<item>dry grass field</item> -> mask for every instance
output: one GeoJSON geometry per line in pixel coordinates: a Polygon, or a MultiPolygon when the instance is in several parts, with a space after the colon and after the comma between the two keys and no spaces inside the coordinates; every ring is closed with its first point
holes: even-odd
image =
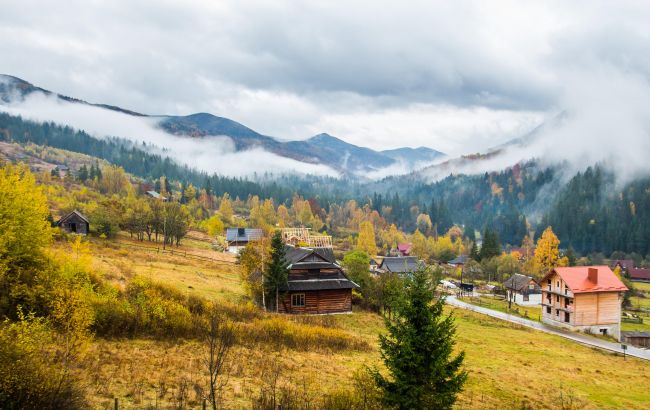
{"type": "MultiPolygon", "coordinates": [[[[641,409],[650,407],[650,392],[646,386],[650,375],[650,363],[603,352],[576,344],[563,339],[470,312],[454,309],[458,331],[457,348],[465,351],[469,380],[458,402],[458,408],[618,408],[641,409]]],[[[319,394],[352,389],[354,373],[367,366],[381,366],[376,335],[383,330],[383,321],[378,315],[356,310],[352,315],[305,317],[288,317],[257,313],[250,318],[244,318],[239,325],[243,330],[262,326],[283,328],[288,337],[307,341],[294,347],[273,346],[260,340],[239,343],[233,354],[233,366],[224,393],[224,404],[229,409],[251,408],[251,398],[264,389],[290,390],[315,403],[319,394]],[[332,348],[332,340],[346,340],[345,348],[332,348]],[[329,342],[319,343],[318,335],[323,335],[329,342]]],[[[196,341],[180,340],[125,339],[109,340],[97,338],[90,346],[83,371],[95,408],[112,408],[114,397],[119,399],[121,408],[176,408],[181,404],[189,408],[198,408],[205,384],[201,347],[196,341]]],[[[245,303],[245,295],[233,257],[212,251],[204,238],[196,234],[173,254],[138,248],[132,244],[155,247],[155,243],[136,243],[123,235],[116,241],[93,240],[94,268],[112,281],[123,284],[138,274],[171,285],[182,291],[233,304],[245,303]],[[210,257],[213,261],[186,258],[184,252],[210,257]]]]}

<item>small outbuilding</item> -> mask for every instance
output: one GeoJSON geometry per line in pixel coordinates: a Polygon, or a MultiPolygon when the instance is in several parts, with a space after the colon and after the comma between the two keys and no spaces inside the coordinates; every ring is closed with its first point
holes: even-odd
{"type": "Polygon", "coordinates": [[[541,294],[541,289],[538,283],[531,277],[516,273],[502,284],[506,290],[506,299],[515,303],[515,304],[524,306],[537,305],[541,304],[542,299],[541,294]]]}
{"type": "Polygon", "coordinates": [[[621,342],[629,344],[637,347],[650,348],[650,332],[644,331],[625,331],[621,333],[621,342]]]}
{"type": "Polygon", "coordinates": [[[262,229],[256,228],[227,228],[226,233],[226,239],[228,247],[228,252],[233,253],[238,253],[250,242],[259,240],[263,237],[263,233],[262,229]]]}
{"type": "Polygon", "coordinates": [[[89,232],[89,226],[90,222],[80,211],[74,210],[62,218],[57,222],[57,226],[61,228],[64,231],[70,233],[74,233],[82,235],[87,235],[89,232]]]}

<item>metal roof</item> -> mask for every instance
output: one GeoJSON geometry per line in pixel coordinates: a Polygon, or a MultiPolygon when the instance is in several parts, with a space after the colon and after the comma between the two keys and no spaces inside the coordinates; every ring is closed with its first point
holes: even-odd
{"type": "Polygon", "coordinates": [[[256,228],[227,228],[226,233],[226,240],[229,242],[245,242],[262,239],[263,233],[262,229],[256,228]]]}
{"type": "Polygon", "coordinates": [[[421,266],[421,262],[414,256],[410,256],[406,257],[386,257],[383,259],[379,268],[380,269],[395,273],[408,273],[412,272],[416,270],[421,266]]]}

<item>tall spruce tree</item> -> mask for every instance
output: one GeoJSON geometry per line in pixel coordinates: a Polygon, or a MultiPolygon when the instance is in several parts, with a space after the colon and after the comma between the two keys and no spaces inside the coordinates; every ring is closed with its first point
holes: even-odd
{"type": "Polygon", "coordinates": [[[281,232],[276,230],[272,238],[270,260],[266,268],[264,283],[265,292],[270,295],[274,293],[275,299],[275,307],[276,313],[279,309],[279,300],[280,292],[287,287],[288,275],[288,264],[285,258],[286,254],[281,232]]]}
{"type": "Polygon", "coordinates": [[[488,228],[486,228],[483,235],[483,242],[479,254],[481,260],[486,260],[501,255],[501,246],[496,232],[488,228]]]}
{"type": "Polygon", "coordinates": [[[461,391],[467,378],[467,372],[461,369],[464,358],[464,351],[452,357],[454,343],[455,328],[453,316],[443,314],[444,296],[435,294],[435,287],[441,277],[440,271],[436,271],[433,275],[427,270],[417,270],[406,282],[403,301],[395,306],[393,319],[385,319],[388,335],[380,335],[381,354],[390,376],[386,377],[375,370],[371,371],[376,383],[382,393],[383,404],[389,408],[404,409],[451,409],[455,402],[457,394],[461,391]]]}

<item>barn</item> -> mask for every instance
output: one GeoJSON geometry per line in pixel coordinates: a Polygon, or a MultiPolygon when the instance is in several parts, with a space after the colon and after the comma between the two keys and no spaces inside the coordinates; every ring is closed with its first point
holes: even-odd
{"type": "Polygon", "coordinates": [[[87,235],[89,232],[89,220],[82,214],[78,211],[74,210],[59,220],[56,225],[66,232],[79,234],[83,235],[87,235]]]}
{"type": "Polygon", "coordinates": [[[288,276],[287,287],[281,290],[284,295],[278,306],[279,312],[294,314],[319,314],[348,313],[352,311],[352,290],[360,287],[348,278],[341,267],[336,262],[331,248],[304,248],[287,245],[285,249],[289,272],[288,276]]]}

